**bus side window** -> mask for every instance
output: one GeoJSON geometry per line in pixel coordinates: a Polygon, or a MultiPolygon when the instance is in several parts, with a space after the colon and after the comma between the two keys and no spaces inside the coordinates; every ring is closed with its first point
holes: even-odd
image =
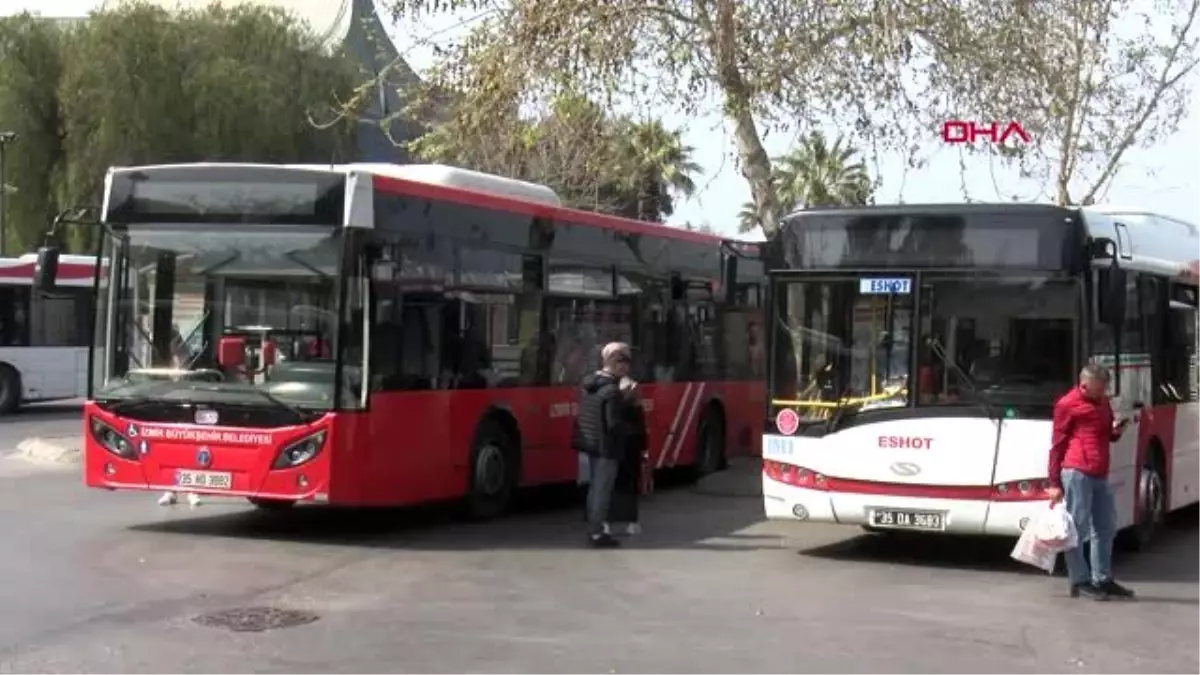
{"type": "Polygon", "coordinates": [[[1167,310],[1167,329],[1163,343],[1166,372],[1164,384],[1169,386],[1177,400],[1183,402],[1194,402],[1198,400],[1198,379],[1196,345],[1197,337],[1197,310],[1173,307],[1167,310]]]}

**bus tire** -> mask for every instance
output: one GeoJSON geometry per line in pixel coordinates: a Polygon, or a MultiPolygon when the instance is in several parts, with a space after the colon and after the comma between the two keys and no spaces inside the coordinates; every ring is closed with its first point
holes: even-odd
{"type": "Polygon", "coordinates": [[[292,500],[267,499],[250,497],[246,499],[259,510],[268,511],[283,511],[295,507],[296,501],[292,500]]]}
{"type": "Polygon", "coordinates": [[[20,403],[21,395],[21,381],[18,372],[7,364],[0,364],[0,414],[6,415],[15,412],[20,403]]]}
{"type": "Polygon", "coordinates": [[[711,404],[706,410],[697,430],[697,438],[696,457],[693,466],[693,472],[698,479],[721,470],[725,465],[725,442],[724,421],[718,407],[711,404]]]}
{"type": "Polygon", "coordinates": [[[466,505],[468,517],[475,520],[486,520],[498,517],[508,509],[516,489],[517,468],[515,443],[508,432],[494,418],[483,421],[477,431],[471,451],[468,492],[466,505]]]}
{"type": "Polygon", "coordinates": [[[1146,548],[1153,540],[1166,515],[1166,487],[1165,477],[1161,468],[1162,462],[1156,445],[1148,455],[1139,476],[1136,499],[1138,500],[1138,520],[1119,535],[1118,542],[1121,548],[1130,551],[1140,551],[1146,548]]]}

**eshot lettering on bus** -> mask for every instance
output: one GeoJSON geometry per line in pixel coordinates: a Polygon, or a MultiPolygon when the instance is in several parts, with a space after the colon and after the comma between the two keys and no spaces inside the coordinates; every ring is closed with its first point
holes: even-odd
{"type": "Polygon", "coordinates": [[[865,278],[860,280],[860,294],[869,294],[873,295],[882,294],[895,294],[906,295],[911,293],[911,286],[912,280],[908,278],[865,278]]]}
{"type": "Polygon", "coordinates": [[[878,447],[889,449],[931,449],[933,439],[929,437],[882,436],[878,436],[878,447]]]}

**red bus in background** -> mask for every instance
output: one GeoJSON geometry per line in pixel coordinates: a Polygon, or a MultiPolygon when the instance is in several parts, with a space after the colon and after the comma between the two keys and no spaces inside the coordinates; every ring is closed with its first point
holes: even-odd
{"type": "MultiPolygon", "coordinates": [[[[111,169],[107,177],[100,255],[113,262],[98,275],[88,403],[85,408],[86,485],[105,489],[178,490],[246,497],[261,507],[308,501],[381,506],[464,498],[477,517],[499,515],[519,487],[574,481],[579,466],[569,441],[578,379],[598,365],[599,348],[618,339],[634,346],[634,376],[644,384],[654,467],[692,467],[699,475],[720,469],[728,455],[756,453],[765,402],[761,307],[763,273],[756,244],[742,244],[699,233],[563,208],[552,189],[444,166],[190,164],[111,169]]],[[[51,278],[55,251],[45,249],[41,259],[51,278]]]]}

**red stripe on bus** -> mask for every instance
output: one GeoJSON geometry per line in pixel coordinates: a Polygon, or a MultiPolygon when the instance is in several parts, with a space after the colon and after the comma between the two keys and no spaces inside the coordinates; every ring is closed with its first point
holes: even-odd
{"type": "MultiPolygon", "coordinates": [[[[94,265],[67,263],[59,266],[57,274],[57,279],[91,279],[94,275],[94,265]]],[[[30,262],[0,268],[0,278],[17,278],[31,280],[36,266],[34,262],[30,262]]]]}

